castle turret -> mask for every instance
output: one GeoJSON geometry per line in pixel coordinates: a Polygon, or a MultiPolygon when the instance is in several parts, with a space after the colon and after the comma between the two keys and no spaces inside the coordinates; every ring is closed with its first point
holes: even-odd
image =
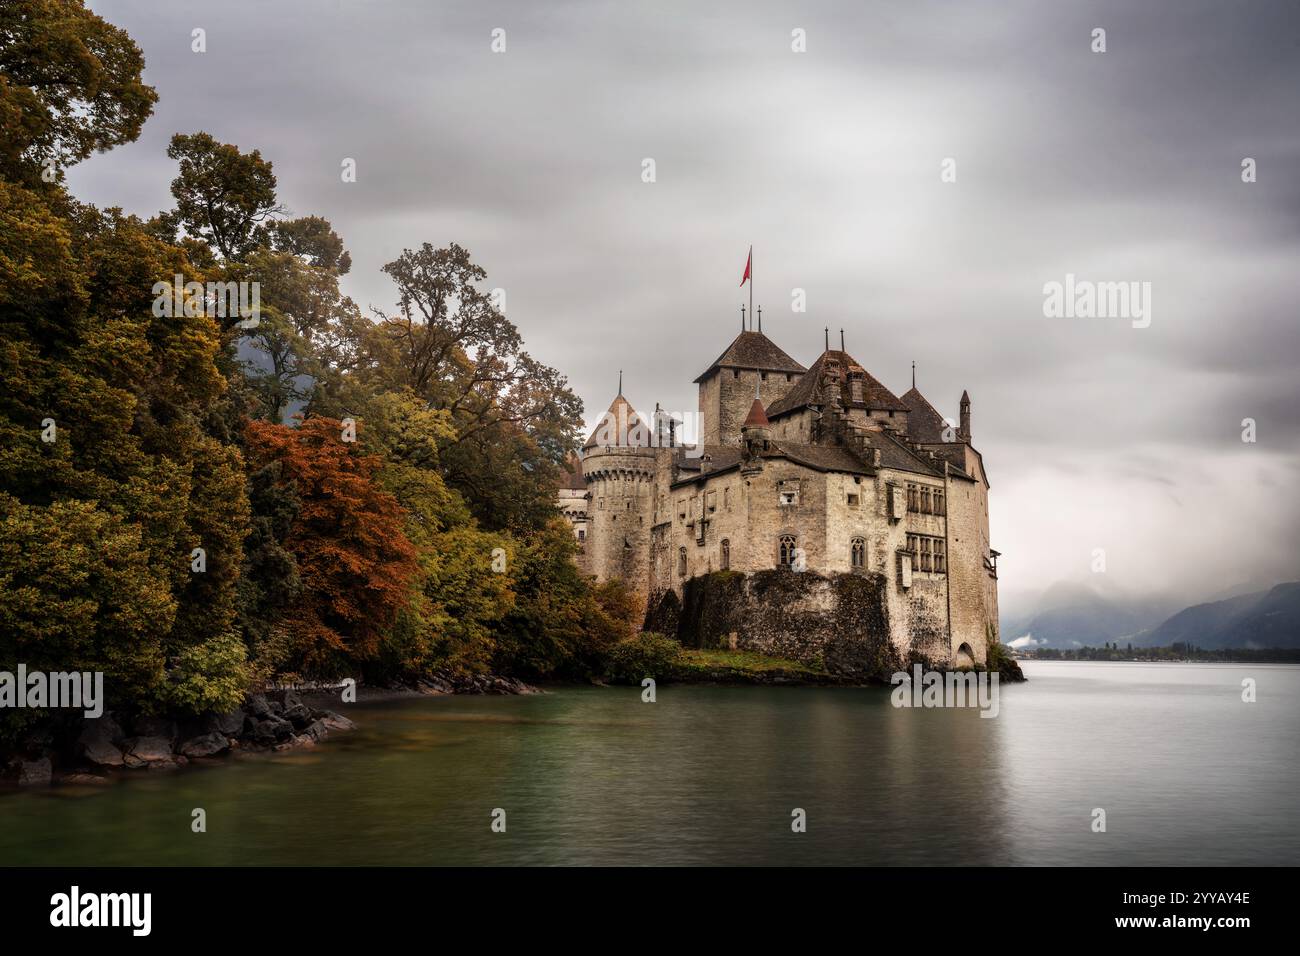
{"type": "Polygon", "coordinates": [[[584,445],[582,467],[589,498],[588,504],[587,569],[600,580],[622,577],[636,593],[645,594],[649,583],[649,546],[654,504],[655,455],[650,428],[622,394],[621,389],[584,445]]]}
{"type": "Polygon", "coordinates": [[[968,394],[964,389],[960,401],[960,414],[959,437],[966,442],[971,442],[971,402],[968,394]]]}
{"type": "Polygon", "coordinates": [[[759,391],[756,384],[754,398],[747,416],[740,430],[741,436],[743,455],[750,468],[761,468],[761,455],[768,450],[771,440],[770,424],[759,396],[759,391]]]}

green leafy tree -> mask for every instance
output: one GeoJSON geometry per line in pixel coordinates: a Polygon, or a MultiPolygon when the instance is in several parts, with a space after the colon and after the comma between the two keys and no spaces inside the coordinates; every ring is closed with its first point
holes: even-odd
{"type": "Polygon", "coordinates": [[[142,82],[143,57],[139,48],[124,31],[108,23],[75,0],[8,0],[0,6],[0,178],[29,185],[62,180],[63,170],[96,152],[136,140],[157,99],[155,90],[142,82]]]}
{"type": "Polygon", "coordinates": [[[168,156],[179,161],[180,172],[172,184],[172,192],[177,204],[175,211],[165,215],[163,222],[182,228],[187,235],[205,242],[225,261],[240,261],[267,241],[267,220],[284,212],[276,197],[276,182],[271,163],[263,160],[258,150],[245,154],[233,145],[221,143],[205,131],[189,135],[175,134],[168,149],[168,156]]]}
{"type": "Polygon", "coordinates": [[[380,314],[377,324],[350,324],[345,331],[350,337],[337,351],[348,359],[342,369],[350,381],[335,384],[332,390],[335,407],[357,405],[357,395],[408,390],[433,408],[447,412],[455,433],[442,445],[441,468],[450,486],[462,491],[476,516],[486,529],[539,530],[554,514],[554,493],[563,456],[577,443],[582,405],[559,372],[535,360],[523,348],[520,332],[494,305],[489,293],[480,288],[487,275],[458,244],[437,250],[427,243],[416,250],[408,250],[383,268],[398,288],[398,311],[393,315],[380,314]]]}

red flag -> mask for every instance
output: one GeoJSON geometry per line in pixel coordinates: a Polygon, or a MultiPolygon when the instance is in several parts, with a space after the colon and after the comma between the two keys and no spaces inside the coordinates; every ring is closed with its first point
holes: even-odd
{"type": "Polygon", "coordinates": [[[752,253],[752,247],[751,245],[746,265],[740,286],[742,286],[749,280],[751,275],[752,253]]]}

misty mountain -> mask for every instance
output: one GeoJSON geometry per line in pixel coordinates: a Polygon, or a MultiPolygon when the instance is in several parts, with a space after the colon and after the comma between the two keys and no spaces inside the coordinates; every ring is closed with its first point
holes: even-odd
{"type": "Polygon", "coordinates": [[[1005,615],[1002,621],[1002,641],[1015,646],[1069,648],[1079,646],[1100,646],[1107,642],[1138,643],[1143,634],[1164,621],[1182,606],[1182,602],[1163,595],[1130,595],[1104,585],[1093,586],[1060,581],[1035,598],[1023,603],[1019,611],[1005,615]]]}
{"type": "Polygon", "coordinates": [[[1279,584],[1268,590],[1189,607],[1179,612],[1142,637],[1141,646],[1168,646],[1179,641],[1208,649],[1233,648],[1300,648],[1300,582],[1279,584]]]}

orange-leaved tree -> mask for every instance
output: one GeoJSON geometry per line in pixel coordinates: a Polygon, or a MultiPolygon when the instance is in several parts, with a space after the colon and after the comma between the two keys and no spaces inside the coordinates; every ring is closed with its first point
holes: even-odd
{"type": "Polygon", "coordinates": [[[346,440],[345,423],[329,418],[309,418],[295,427],[251,420],[246,428],[249,454],[255,468],[278,462],[281,481],[291,485],[302,505],[284,544],[295,556],[302,585],[301,595],[285,619],[294,658],[287,668],[312,677],[337,677],[354,672],[359,663],[374,657],[401,609],[411,601],[418,567],[416,551],[403,530],[404,514],[396,499],[372,479],[380,460],[362,453],[359,442],[346,440]]]}

